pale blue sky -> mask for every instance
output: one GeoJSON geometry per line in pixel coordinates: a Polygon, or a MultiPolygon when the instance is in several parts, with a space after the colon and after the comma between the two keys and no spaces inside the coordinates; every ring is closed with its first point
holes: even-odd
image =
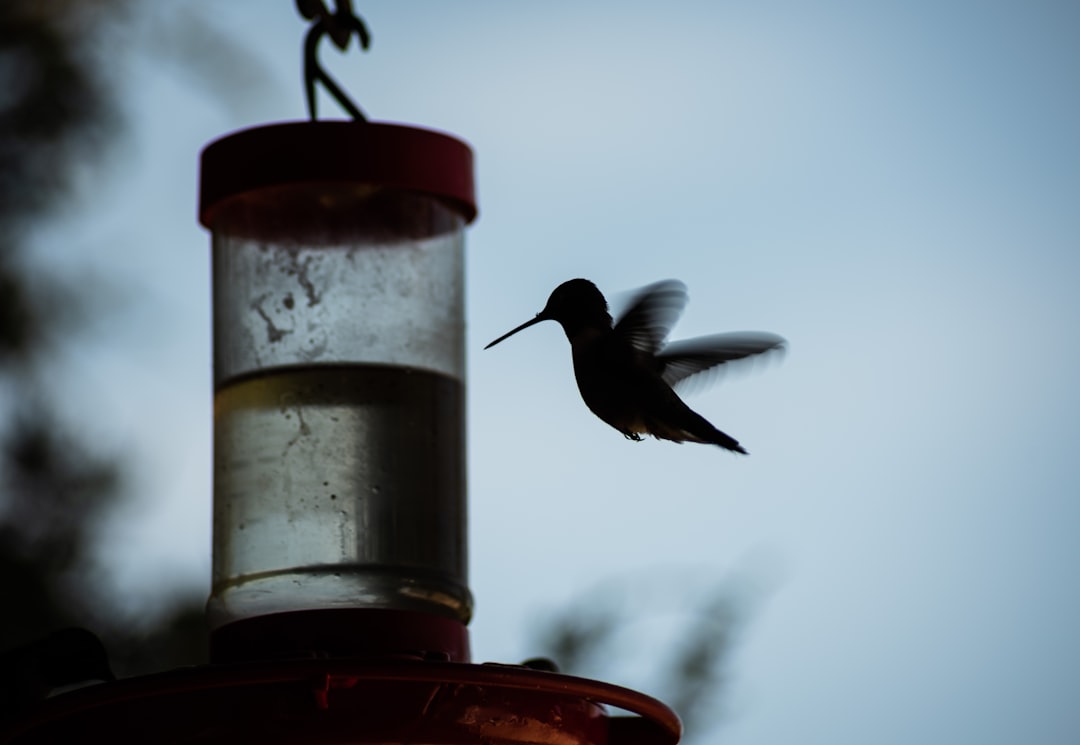
{"type": "MultiPolygon", "coordinates": [[[[474,145],[481,215],[468,234],[469,469],[472,529],[473,644],[477,660],[516,661],[532,655],[535,619],[613,578],[650,585],[662,569],[689,596],[728,575],[764,577],[769,589],[750,618],[731,666],[730,715],[717,734],[730,743],[1072,742],[1079,740],[1079,547],[1080,341],[1080,5],[1060,2],[909,2],[356,3],[374,33],[369,54],[323,58],[372,118],[449,130],[474,145]],[[482,345],[536,313],[557,283],[586,276],[609,295],[669,276],[687,282],[692,299],[673,338],[748,328],[781,333],[792,343],[784,364],[729,379],[688,402],[748,447],[749,459],[702,446],[626,441],[584,409],[573,382],[568,346],[557,324],[543,324],[483,353],[482,345]]],[[[208,237],[195,221],[198,148],[238,127],[305,116],[298,74],[301,24],[290,2],[200,2],[185,6],[225,26],[266,68],[224,106],[165,63],[126,70],[134,126],[104,187],[90,176],[83,209],[42,237],[40,253],[133,287],[130,311],[71,353],[57,375],[79,377],[70,394],[88,437],[130,449],[139,462],[137,493],[111,528],[106,562],[114,581],[141,587],[152,603],[162,578],[204,587],[209,573],[210,376],[208,237]]],[[[626,683],[649,690],[649,675],[626,664],[626,683]]],[[[186,11],[162,9],[160,24],[176,23],[186,11]]]]}

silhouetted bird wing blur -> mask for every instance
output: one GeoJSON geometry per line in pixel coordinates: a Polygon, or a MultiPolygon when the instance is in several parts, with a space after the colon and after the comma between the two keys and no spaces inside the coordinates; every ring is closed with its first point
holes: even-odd
{"type": "Polygon", "coordinates": [[[653,357],[655,371],[667,385],[677,387],[686,379],[704,372],[712,373],[701,378],[700,383],[712,382],[732,366],[722,369],[717,369],[726,363],[741,361],[753,363],[752,357],[768,352],[784,351],[785,339],[778,335],[762,332],[733,332],[692,338],[665,345],[666,340],[688,301],[686,286],[678,280],[663,280],[640,289],[635,293],[627,310],[620,316],[613,329],[615,335],[625,340],[637,349],[653,357]]]}
{"type": "Polygon", "coordinates": [[[679,280],[664,280],[644,287],[636,291],[628,307],[616,322],[613,330],[616,336],[623,339],[635,348],[650,355],[655,355],[663,346],[672,328],[678,320],[688,301],[686,286],[679,280]]]}
{"type": "Polygon", "coordinates": [[[726,363],[755,364],[755,356],[770,352],[784,352],[786,343],[783,337],[765,332],[732,332],[693,338],[669,344],[656,357],[657,371],[667,384],[677,388],[686,380],[701,373],[709,373],[696,379],[711,382],[725,371],[734,367],[726,363]]]}

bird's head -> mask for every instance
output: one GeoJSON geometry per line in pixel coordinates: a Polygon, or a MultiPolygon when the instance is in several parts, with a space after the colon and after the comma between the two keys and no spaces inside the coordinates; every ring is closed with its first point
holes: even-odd
{"type": "Polygon", "coordinates": [[[553,320],[560,323],[569,338],[585,326],[600,326],[604,328],[611,328],[612,321],[605,298],[595,285],[589,280],[578,278],[563,282],[552,292],[544,308],[533,318],[488,344],[485,350],[522,330],[545,320],[553,320]]]}

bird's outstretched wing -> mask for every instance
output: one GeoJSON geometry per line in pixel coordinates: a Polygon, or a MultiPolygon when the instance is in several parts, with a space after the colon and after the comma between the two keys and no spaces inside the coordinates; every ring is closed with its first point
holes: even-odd
{"type": "Polygon", "coordinates": [[[638,350],[652,355],[660,350],[687,302],[686,286],[678,280],[662,280],[637,290],[632,297],[628,308],[620,317],[614,327],[614,333],[627,341],[638,350]]]}
{"type": "Polygon", "coordinates": [[[784,352],[786,345],[785,338],[766,332],[732,332],[695,338],[670,344],[656,357],[657,371],[668,385],[675,386],[692,377],[707,371],[711,374],[694,379],[694,383],[714,382],[715,378],[735,366],[727,363],[754,362],[755,357],[768,353],[784,352]]]}

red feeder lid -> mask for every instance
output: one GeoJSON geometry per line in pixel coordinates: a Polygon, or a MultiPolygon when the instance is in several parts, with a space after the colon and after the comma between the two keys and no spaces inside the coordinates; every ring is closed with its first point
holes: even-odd
{"type": "Polygon", "coordinates": [[[468,145],[452,136],[430,130],[396,124],[347,121],[307,121],[276,124],[241,130],[213,142],[202,151],[199,222],[211,228],[215,210],[228,200],[257,190],[283,186],[324,183],[359,184],[424,193],[443,200],[470,223],[477,215],[473,175],[473,154],[468,145]]]}

